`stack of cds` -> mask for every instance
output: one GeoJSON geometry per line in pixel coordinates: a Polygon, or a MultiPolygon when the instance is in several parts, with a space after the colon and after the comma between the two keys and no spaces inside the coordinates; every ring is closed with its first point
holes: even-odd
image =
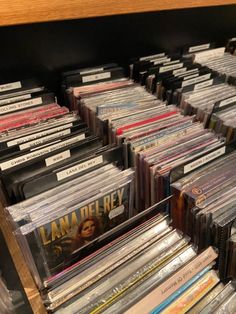
{"type": "Polygon", "coordinates": [[[212,160],[223,153],[225,140],[204,129],[203,125],[198,122],[194,122],[194,116],[190,117],[184,117],[176,106],[171,105],[167,106],[165,102],[157,99],[155,95],[152,95],[137,83],[127,79],[122,81],[99,83],[74,88],[74,102],[78,108],[80,115],[94,132],[105,140],[111,143],[115,143],[123,148],[123,156],[126,167],[134,167],[135,171],[135,208],[139,211],[152,205],[170,196],[170,176],[172,171],[177,168],[182,167],[197,158],[212,153],[212,160]]]}
{"type": "Polygon", "coordinates": [[[196,119],[203,122],[205,126],[209,126],[209,121],[212,113],[216,113],[217,111],[221,111],[227,109],[233,105],[235,105],[236,97],[236,88],[224,83],[213,86],[207,87],[203,90],[199,91],[195,91],[184,93],[182,95],[179,104],[181,111],[184,115],[196,115],[196,119]]]}
{"type": "Polygon", "coordinates": [[[203,314],[212,313],[212,314],[235,313],[236,309],[236,301],[235,285],[233,285],[230,281],[229,283],[224,286],[224,285],[220,283],[207,294],[189,313],[199,313],[203,314]]]}
{"type": "Polygon", "coordinates": [[[194,53],[194,62],[203,65],[201,66],[205,66],[221,76],[224,80],[230,84],[231,84],[235,85],[236,81],[236,57],[227,52],[225,52],[225,47],[219,47],[221,48],[210,49],[207,51],[198,52],[194,53]]]}
{"type": "Polygon", "coordinates": [[[234,143],[236,139],[236,96],[232,96],[234,97],[231,97],[226,100],[229,104],[226,109],[222,108],[221,110],[216,110],[211,116],[209,123],[209,127],[210,129],[214,130],[215,133],[220,134],[225,137],[226,137],[226,141],[229,143],[233,142],[234,143]]]}
{"type": "MultiPolygon", "coordinates": [[[[168,104],[174,104],[178,103],[180,95],[184,92],[189,92],[195,90],[200,90],[208,86],[217,84],[219,80],[216,74],[211,70],[205,66],[201,66],[200,64],[194,64],[191,55],[187,55],[169,56],[165,54],[165,57],[157,57],[157,55],[144,57],[132,61],[131,67],[132,71],[131,73],[134,80],[146,86],[147,90],[157,95],[158,99],[166,100],[168,104]]],[[[200,46],[198,47],[190,47],[188,51],[197,51],[202,49],[205,47],[200,46]]]]}
{"type": "MultiPolygon", "coordinates": [[[[69,71],[62,74],[62,92],[71,110],[57,104],[53,93],[49,92],[35,80],[16,82],[0,85],[0,158],[1,184],[8,202],[5,210],[25,259],[40,291],[47,311],[57,313],[128,313],[221,313],[225,310],[236,311],[235,290],[231,282],[224,286],[219,279],[236,279],[235,263],[236,259],[235,239],[236,172],[234,166],[236,153],[232,152],[235,135],[234,128],[234,104],[236,100],[236,88],[223,82],[222,73],[211,66],[205,56],[213,56],[223,50],[212,50],[211,44],[188,48],[188,55],[182,56],[161,54],[135,59],[129,67],[134,80],[127,78],[125,70],[113,63],[91,68],[69,71]],[[172,217],[165,215],[170,211],[172,217]]],[[[225,53],[222,59],[227,65],[227,61],[225,53]]]]}
{"type": "MultiPolygon", "coordinates": [[[[121,171],[110,163],[105,166],[101,161],[104,155],[99,156],[81,163],[84,167],[88,164],[95,162],[100,161],[100,167],[90,171],[69,182],[54,188],[47,192],[38,195],[18,204],[8,207],[7,210],[10,215],[16,230],[15,232],[25,257],[38,285],[42,287],[42,281],[46,278],[57,273],[72,264],[74,260],[80,258],[80,249],[89,244],[102,235],[106,235],[107,232],[133,216],[133,171],[129,170],[121,171]]],[[[108,150],[105,154],[112,154],[108,150]]]]}
{"type": "Polygon", "coordinates": [[[232,153],[220,158],[182,178],[172,184],[172,190],[173,196],[172,200],[171,213],[174,225],[190,235],[199,248],[201,250],[211,245],[219,249],[218,267],[220,272],[221,279],[230,278],[235,279],[235,223],[236,219],[235,206],[236,201],[235,192],[236,173],[235,172],[235,164],[236,152],[232,153]]]}
{"type": "Polygon", "coordinates": [[[70,111],[65,107],[59,106],[55,101],[54,94],[45,92],[43,87],[33,80],[29,81],[22,81],[1,85],[0,94],[0,148],[1,154],[0,158],[1,180],[9,202],[14,203],[38,193],[42,190],[47,190],[51,184],[48,181],[37,188],[32,182],[49,173],[54,168],[62,165],[69,160],[73,160],[84,151],[88,151],[87,144],[91,143],[91,150],[101,148],[102,145],[97,138],[91,135],[85,123],[80,120],[76,113],[70,111]]]}
{"type": "Polygon", "coordinates": [[[109,134],[108,119],[111,123],[114,119],[125,116],[128,118],[130,115],[132,119],[132,114],[139,113],[138,117],[142,115],[148,118],[149,117],[154,115],[153,110],[160,106],[164,108],[164,104],[156,99],[156,97],[148,93],[139,85],[128,79],[124,79],[121,81],[101,83],[96,85],[94,84],[83,87],[74,89],[75,96],[74,100],[75,101],[80,115],[83,120],[86,121],[93,132],[103,138],[105,142],[114,142],[114,138],[109,134]]]}
{"type": "Polygon", "coordinates": [[[70,111],[65,107],[61,107],[56,103],[53,95],[46,96],[38,91],[40,87],[24,91],[23,83],[4,84],[5,88],[0,94],[2,101],[0,108],[4,109],[4,114],[0,115],[1,127],[0,137],[1,147],[0,167],[1,171],[1,183],[9,203],[14,204],[5,208],[11,222],[23,254],[38,286],[42,288],[44,280],[60,272],[86,254],[83,248],[89,246],[90,252],[94,250],[96,239],[104,239],[117,227],[133,216],[134,171],[129,169],[123,171],[122,149],[115,146],[104,146],[101,140],[96,136],[92,135],[86,124],[80,120],[76,113],[70,111]],[[31,100],[18,101],[14,97],[22,97],[35,90],[37,91],[37,103],[34,93],[31,100]],[[11,88],[10,96],[5,90],[11,88]],[[24,109],[31,104],[32,108],[24,109]]]}
{"type": "MultiPolygon", "coordinates": [[[[135,305],[126,311],[124,313],[131,314],[137,313],[138,309],[144,313],[150,313],[154,314],[161,313],[165,314],[180,313],[217,313],[214,311],[210,312],[206,312],[206,310],[217,308],[209,304],[213,297],[217,297],[218,304],[222,303],[223,308],[226,304],[233,309],[235,309],[235,301],[231,298],[230,300],[226,297],[222,300],[220,293],[225,287],[219,283],[219,279],[215,271],[211,270],[209,266],[204,269],[184,284],[178,284],[178,281],[183,281],[182,273],[187,270],[188,267],[193,267],[205,254],[210,253],[206,251],[190,263],[184,267],[178,272],[167,280],[164,285],[159,287],[162,289],[172,290],[172,291],[166,294],[171,295],[160,304],[163,299],[164,290],[158,291],[158,287],[148,294],[135,305]],[[160,301],[156,300],[161,295],[160,301]],[[174,285],[174,288],[166,285],[174,285]],[[180,275],[177,279],[176,275],[180,275]],[[174,293],[170,294],[174,290],[174,293]]],[[[235,291],[232,285],[231,289],[232,295],[235,298],[235,291]]]]}
{"type": "Polygon", "coordinates": [[[83,92],[88,92],[92,89],[86,86],[95,83],[106,82],[106,81],[110,83],[114,81],[115,85],[118,80],[122,86],[122,81],[125,80],[125,69],[119,66],[115,63],[108,63],[110,64],[105,64],[95,67],[76,69],[78,70],[67,71],[62,73],[62,81],[61,88],[64,98],[68,103],[71,109],[72,110],[77,109],[77,105],[75,101],[74,97],[78,92],[77,87],[82,87],[83,92]]]}
{"type": "Polygon", "coordinates": [[[211,247],[198,256],[195,247],[189,243],[189,238],[184,236],[179,231],[171,229],[168,219],[159,215],[152,218],[114,242],[107,248],[97,254],[82,261],[77,267],[77,275],[70,280],[57,287],[49,290],[47,301],[51,310],[58,308],[56,313],[141,313],[158,312],[165,309],[170,313],[168,306],[176,306],[174,300],[178,297],[192,300],[182,304],[184,309],[189,309],[219,283],[219,279],[215,271],[211,270],[214,261],[217,256],[216,252],[211,247]]]}
{"type": "Polygon", "coordinates": [[[231,142],[235,140],[235,115],[236,93],[236,88],[225,83],[222,81],[227,81],[231,83],[233,79],[229,77],[233,74],[233,70],[236,65],[236,57],[224,52],[224,48],[217,48],[202,52],[199,52],[194,55],[195,61],[214,70],[214,73],[221,77],[216,79],[214,84],[199,91],[195,90],[182,93],[181,98],[179,98],[178,104],[182,113],[186,115],[195,114],[198,121],[202,121],[206,127],[213,129],[216,133],[221,134],[226,137],[227,142],[231,142]]]}
{"type": "Polygon", "coordinates": [[[174,60],[166,55],[162,56],[155,55],[142,58],[135,60],[131,67],[133,76],[136,81],[146,86],[146,89],[156,94],[159,99],[165,100],[167,104],[176,104],[184,115],[195,115],[195,119],[202,122],[205,127],[210,127],[227,138],[227,142],[233,141],[235,137],[234,107],[236,102],[236,90],[234,86],[229,86],[226,82],[231,82],[234,68],[236,64],[236,57],[224,52],[224,48],[211,49],[212,45],[208,44],[188,48],[187,53],[179,59],[174,60]],[[226,69],[232,72],[225,74],[226,69]],[[220,122],[215,127],[216,120],[220,122]],[[167,61],[171,64],[162,63],[167,61]],[[211,120],[212,113],[214,116],[211,120]],[[193,59],[196,63],[192,63],[193,59]]]}

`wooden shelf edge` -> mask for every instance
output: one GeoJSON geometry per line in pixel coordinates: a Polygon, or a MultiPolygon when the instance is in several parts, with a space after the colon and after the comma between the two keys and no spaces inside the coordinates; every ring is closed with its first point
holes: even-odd
{"type": "Polygon", "coordinates": [[[31,274],[23,256],[21,250],[15,237],[12,231],[11,225],[9,221],[7,220],[2,202],[0,201],[0,228],[6,241],[9,251],[11,255],[23,287],[32,309],[34,314],[42,314],[47,313],[38,290],[31,274]]]}
{"type": "Polygon", "coordinates": [[[101,1],[93,0],[66,0],[68,1],[54,0],[49,1],[47,0],[13,0],[9,2],[5,1],[1,2],[0,11],[0,26],[4,26],[13,25],[33,23],[39,22],[54,21],[95,17],[114,15],[122,14],[137,13],[176,9],[195,8],[200,7],[226,5],[236,4],[236,0],[181,0],[134,0],[136,1],[128,0],[99,0],[101,1]]]}

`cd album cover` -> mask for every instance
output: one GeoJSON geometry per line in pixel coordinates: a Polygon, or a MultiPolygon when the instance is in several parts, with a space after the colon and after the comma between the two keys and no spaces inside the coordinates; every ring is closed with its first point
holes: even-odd
{"type": "Polygon", "coordinates": [[[69,261],[71,255],[98,237],[126,220],[130,217],[130,204],[131,200],[130,195],[132,188],[130,182],[104,192],[79,204],[71,208],[62,210],[52,221],[43,224],[33,231],[26,235],[33,256],[36,263],[41,268],[39,260],[43,257],[46,272],[51,275],[56,273],[64,267],[62,266],[69,261]],[[37,242],[40,251],[35,247],[37,242]]]}

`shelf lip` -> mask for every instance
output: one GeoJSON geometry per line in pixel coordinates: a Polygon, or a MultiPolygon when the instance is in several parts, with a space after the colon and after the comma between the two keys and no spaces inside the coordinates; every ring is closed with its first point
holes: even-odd
{"type": "Polygon", "coordinates": [[[30,0],[13,0],[9,1],[1,1],[0,12],[0,26],[6,26],[24,24],[43,22],[56,21],[96,17],[117,15],[122,14],[139,13],[168,10],[215,6],[236,4],[236,0],[156,0],[99,0],[69,0],[65,1],[59,0],[30,0]]]}

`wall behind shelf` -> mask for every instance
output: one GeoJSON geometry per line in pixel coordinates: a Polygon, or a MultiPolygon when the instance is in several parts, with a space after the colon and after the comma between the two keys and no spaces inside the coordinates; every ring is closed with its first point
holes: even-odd
{"type": "Polygon", "coordinates": [[[197,44],[215,40],[220,45],[225,43],[225,39],[236,36],[236,5],[156,12],[152,13],[133,14],[86,19],[23,25],[18,26],[0,27],[1,44],[0,55],[0,81],[6,82],[26,76],[36,75],[46,81],[52,89],[57,89],[58,73],[63,69],[70,69],[77,65],[84,66],[97,64],[112,61],[124,62],[131,57],[137,56],[160,51],[175,51],[186,45],[197,44]]]}

